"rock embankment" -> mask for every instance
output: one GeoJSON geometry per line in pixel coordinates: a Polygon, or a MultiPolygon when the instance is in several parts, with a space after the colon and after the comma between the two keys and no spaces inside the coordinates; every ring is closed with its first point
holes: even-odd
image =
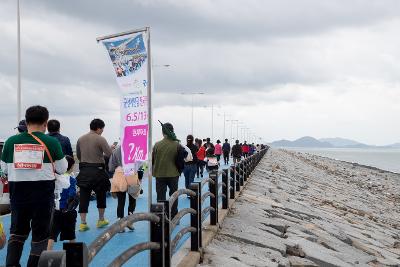
{"type": "Polygon", "coordinates": [[[222,228],[217,236],[205,250],[203,262],[200,266],[369,266],[400,266],[400,175],[379,170],[307,154],[278,150],[270,150],[256,169],[242,194],[236,202],[232,211],[223,223],[222,228]]]}

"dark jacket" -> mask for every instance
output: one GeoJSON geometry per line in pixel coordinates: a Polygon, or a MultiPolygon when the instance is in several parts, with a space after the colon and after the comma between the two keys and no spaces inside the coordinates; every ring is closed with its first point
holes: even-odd
{"type": "Polygon", "coordinates": [[[187,145],[187,146],[191,151],[193,159],[192,161],[188,162],[185,163],[187,164],[196,164],[198,162],[197,153],[199,149],[198,148],[195,144],[191,143],[193,144],[187,145]]]}
{"type": "Polygon", "coordinates": [[[61,192],[60,206],[60,210],[66,209],[68,207],[68,203],[73,199],[76,197],[76,179],[71,176],[70,177],[70,187],[66,189],[63,189],[62,194],[61,192]]]}
{"type": "Polygon", "coordinates": [[[232,156],[236,158],[240,158],[242,155],[242,148],[239,144],[235,144],[232,148],[232,156]]]}
{"type": "Polygon", "coordinates": [[[73,153],[72,148],[70,141],[68,137],[64,136],[57,132],[58,133],[48,133],[48,135],[55,138],[60,142],[62,150],[64,154],[64,155],[68,155],[72,157],[73,157],[73,153]]]}
{"type": "Polygon", "coordinates": [[[228,153],[228,155],[231,149],[230,144],[226,142],[225,142],[222,147],[222,149],[224,153],[228,153]]]}

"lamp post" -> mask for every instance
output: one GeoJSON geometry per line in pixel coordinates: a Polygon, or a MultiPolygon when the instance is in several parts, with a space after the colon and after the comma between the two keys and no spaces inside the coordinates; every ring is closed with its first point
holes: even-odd
{"type": "Polygon", "coordinates": [[[238,121],[239,120],[235,120],[231,119],[232,120],[227,120],[225,121],[230,122],[230,137],[229,139],[231,143],[233,139],[233,123],[238,121]]]}
{"type": "Polygon", "coordinates": [[[17,0],[17,73],[18,77],[17,88],[17,123],[20,121],[21,117],[21,68],[21,49],[20,30],[20,0],[17,0]]]}
{"type": "Polygon", "coordinates": [[[218,113],[217,112],[217,116],[222,116],[223,118],[223,138],[225,141],[226,137],[226,122],[230,121],[231,120],[226,120],[226,117],[230,117],[230,115],[229,114],[225,114],[227,113],[225,112],[224,111],[222,115],[218,113]]]}
{"type": "Polygon", "coordinates": [[[238,140],[239,138],[239,125],[243,125],[242,126],[245,124],[241,123],[243,122],[237,121],[237,136],[236,134],[238,140]]]}
{"type": "Polygon", "coordinates": [[[194,95],[204,95],[204,92],[197,92],[191,93],[181,92],[182,95],[191,95],[191,134],[194,135],[194,95]]]}

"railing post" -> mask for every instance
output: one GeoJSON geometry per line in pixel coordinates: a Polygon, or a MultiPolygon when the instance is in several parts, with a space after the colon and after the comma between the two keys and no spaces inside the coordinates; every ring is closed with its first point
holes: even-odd
{"type": "Polygon", "coordinates": [[[39,261],[37,266],[40,267],[66,267],[66,252],[63,250],[59,251],[43,251],[40,256],[39,261]]]}
{"type": "Polygon", "coordinates": [[[151,204],[150,212],[154,214],[160,218],[160,220],[158,223],[150,222],[150,241],[155,242],[160,244],[160,249],[156,250],[150,250],[150,262],[149,267],[165,267],[165,242],[164,244],[165,237],[165,216],[164,203],[151,204]]]}
{"type": "Polygon", "coordinates": [[[236,188],[235,188],[237,193],[238,192],[240,191],[240,162],[238,162],[237,164],[236,162],[235,169],[235,177],[236,185],[235,183],[236,188]]]}
{"type": "Polygon", "coordinates": [[[222,175],[222,182],[226,185],[224,186],[226,187],[222,186],[222,192],[225,196],[226,197],[222,199],[222,209],[228,209],[229,203],[229,184],[228,169],[224,169],[222,175]]]}
{"type": "Polygon", "coordinates": [[[171,265],[172,252],[171,249],[171,208],[169,204],[169,200],[164,200],[166,201],[159,201],[159,203],[163,203],[164,207],[165,216],[164,227],[164,239],[165,245],[164,243],[165,248],[164,253],[164,261],[165,267],[170,267],[171,265]]]}
{"type": "Polygon", "coordinates": [[[200,231],[199,232],[199,246],[201,249],[202,245],[202,202],[201,204],[202,189],[201,182],[196,182],[194,183],[198,184],[199,191],[198,192],[198,199],[199,213],[199,217],[198,215],[199,223],[198,221],[200,231]]]}
{"type": "Polygon", "coordinates": [[[244,161],[246,160],[242,160],[239,164],[239,173],[240,181],[239,179],[240,185],[241,186],[245,185],[244,184],[244,161]]]}
{"type": "Polygon", "coordinates": [[[82,242],[66,243],[67,242],[63,243],[63,250],[65,250],[66,254],[66,265],[69,267],[87,267],[89,263],[88,258],[88,248],[86,244],[82,242]]]}
{"type": "Polygon", "coordinates": [[[191,214],[191,227],[194,227],[196,230],[196,232],[192,232],[191,235],[191,251],[199,251],[200,247],[200,239],[201,225],[199,224],[200,220],[199,217],[202,211],[199,207],[199,197],[200,199],[199,190],[199,184],[197,183],[192,183],[190,186],[190,190],[194,191],[196,195],[190,197],[190,207],[195,210],[196,210],[196,214],[191,214]]]}
{"type": "Polygon", "coordinates": [[[250,156],[246,158],[244,162],[244,169],[243,174],[244,172],[243,179],[245,181],[247,181],[248,173],[248,163],[251,156],[250,156]]]}
{"type": "Polygon", "coordinates": [[[230,167],[230,184],[229,182],[230,188],[230,199],[235,199],[235,183],[236,185],[235,180],[235,167],[236,166],[232,165],[230,167]]]}
{"type": "Polygon", "coordinates": [[[210,206],[215,209],[213,210],[211,210],[210,213],[210,225],[217,225],[218,221],[218,170],[210,172],[209,177],[215,182],[213,183],[209,183],[210,187],[209,185],[210,192],[214,194],[214,197],[211,197],[210,200],[210,206]]]}

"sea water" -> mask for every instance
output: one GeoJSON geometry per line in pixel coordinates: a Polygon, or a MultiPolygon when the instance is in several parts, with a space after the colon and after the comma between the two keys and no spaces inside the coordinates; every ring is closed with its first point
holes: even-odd
{"type": "Polygon", "coordinates": [[[285,149],[308,153],[316,155],[344,161],[358,163],[364,165],[370,166],[389,171],[393,172],[400,173],[400,149],[361,148],[294,148],[283,148],[285,149]]]}

